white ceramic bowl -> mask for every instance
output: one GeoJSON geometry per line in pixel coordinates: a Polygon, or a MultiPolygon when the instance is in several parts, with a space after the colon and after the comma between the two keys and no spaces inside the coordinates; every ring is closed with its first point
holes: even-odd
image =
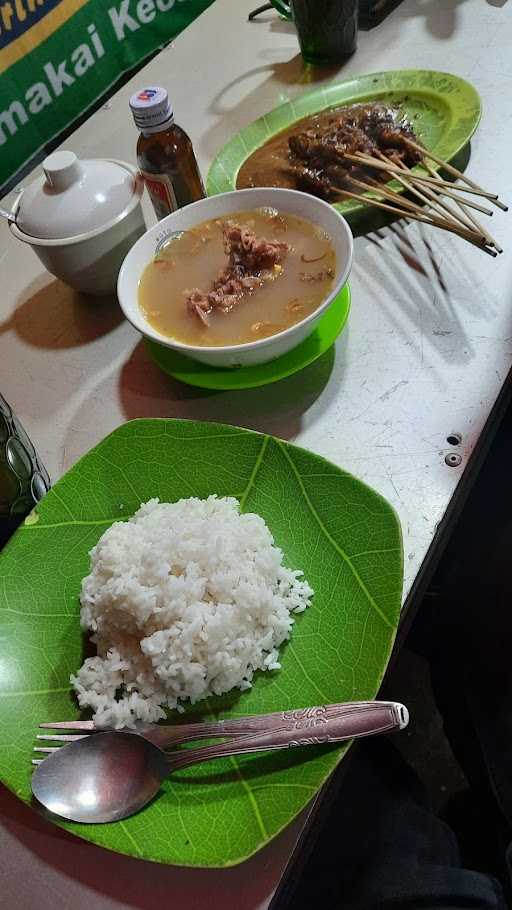
{"type": "Polygon", "coordinates": [[[150,339],[203,363],[217,367],[233,367],[260,364],[273,360],[294,348],[311,334],[319,320],[346,282],[351,268],[353,252],[352,233],[345,219],[331,206],[318,198],[298,191],[274,188],[256,188],[235,191],[208,197],[172,213],[146,232],[130,250],[120,270],[118,282],[118,298],[125,316],[137,330],[150,339]],[[235,212],[256,209],[261,207],[273,207],[280,211],[297,215],[323,228],[330,236],[336,255],[337,264],[336,277],[331,291],[319,307],[302,321],[275,335],[244,344],[220,346],[197,346],[183,343],[161,334],[149,324],[138,305],[138,286],[144,268],[153,259],[157,244],[173,231],[189,229],[206,220],[230,215],[235,212]]]}
{"type": "MultiPolygon", "coordinates": [[[[115,293],[119,271],[126,254],[146,229],[141,203],[144,184],[137,168],[124,162],[109,159],[127,171],[133,179],[133,193],[125,207],[102,225],[72,236],[62,236],[57,239],[36,237],[20,229],[16,223],[10,223],[11,233],[19,240],[30,245],[48,271],[76,290],[96,296],[101,296],[115,293]]],[[[16,215],[22,195],[20,193],[13,206],[12,212],[16,215]]]]}

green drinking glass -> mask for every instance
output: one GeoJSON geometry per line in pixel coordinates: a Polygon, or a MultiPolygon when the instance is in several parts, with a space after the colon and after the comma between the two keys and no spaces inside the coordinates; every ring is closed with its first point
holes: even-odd
{"type": "Polygon", "coordinates": [[[342,62],[356,50],[357,44],[358,0],[288,0],[270,0],[281,15],[294,21],[297,31],[302,56],[305,62],[317,66],[335,65],[342,62]]]}
{"type": "Polygon", "coordinates": [[[50,478],[25,431],[6,400],[0,395],[0,547],[4,544],[16,528],[50,487],[50,478]]]}

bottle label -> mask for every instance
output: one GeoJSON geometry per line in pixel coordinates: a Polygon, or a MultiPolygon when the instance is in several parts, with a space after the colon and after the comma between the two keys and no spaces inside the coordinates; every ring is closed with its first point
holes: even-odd
{"type": "Polygon", "coordinates": [[[141,170],[142,175],[149,195],[158,219],[160,220],[175,210],[179,207],[177,201],[172,182],[168,175],[158,174],[154,174],[141,170]]]}

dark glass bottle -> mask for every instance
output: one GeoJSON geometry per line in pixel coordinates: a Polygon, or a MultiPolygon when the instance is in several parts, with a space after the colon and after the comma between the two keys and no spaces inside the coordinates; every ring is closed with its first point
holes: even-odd
{"type": "Polygon", "coordinates": [[[166,90],[160,87],[151,87],[142,90],[131,97],[130,104],[135,123],[141,131],[137,145],[137,161],[156,214],[160,220],[171,212],[205,196],[205,191],[191,141],[187,134],[175,121],[166,90]]]}
{"type": "Polygon", "coordinates": [[[19,421],[6,401],[0,393],[0,548],[4,544],[20,523],[47,491],[50,486],[50,479],[36,452],[34,447],[19,421]]]}

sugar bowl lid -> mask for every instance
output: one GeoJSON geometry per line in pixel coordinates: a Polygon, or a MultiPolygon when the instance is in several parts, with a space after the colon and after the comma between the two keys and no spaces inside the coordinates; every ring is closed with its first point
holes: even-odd
{"type": "Polygon", "coordinates": [[[121,218],[132,203],[134,195],[140,195],[136,168],[123,162],[106,159],[79,159],[75,153],[63,150],[52,153],[43,162],[43,173],[22,191],[16,205],[16,224],[20,230],[34,238],[60,240],[98,231],[121,218]]]}

